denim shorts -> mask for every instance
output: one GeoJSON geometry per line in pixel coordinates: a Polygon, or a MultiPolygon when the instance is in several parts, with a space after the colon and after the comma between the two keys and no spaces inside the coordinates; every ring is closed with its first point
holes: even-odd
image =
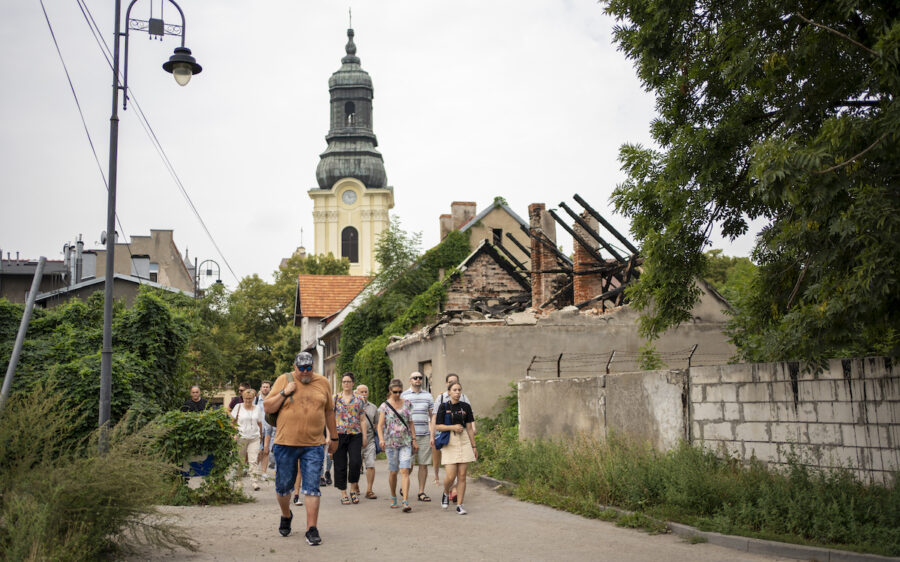
{"type": "Polygon", "coordinates": [[[409,445],[396,448],[387,448],[385,451],[388,461],[389,468],[389,472],[396,472],[401,468],[410,469],[412,466],[412,450],[411,445],[409,445]]]}
{"type": "Polygon", "coordinates": [[[277,496],[288,496],[292,493],[297,474],[297,465],[299,459],[302,478],[301,491],[306,496],[321,496],[319,485],[319,475],[321,471],[324,457],[324,450],[322,446],[290,446],[275,444],[273,450],[276,466],[275,488],[277,496]]]}

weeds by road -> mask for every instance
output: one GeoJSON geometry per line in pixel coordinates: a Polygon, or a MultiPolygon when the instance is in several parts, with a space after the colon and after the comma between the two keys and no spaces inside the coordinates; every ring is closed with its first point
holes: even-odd
{"type": "MultiPolygon", "coordinates": [[[[582,436],[567,442],[533,441],[519,442],[515,396],[508,397],[508,408],[495,419],[479,421],[482,432],[477,437],[480,455],[477,471],[518,484],[514,493],[521,499],[549,505],[592,518],[604,518],[604,505],[620,507],[655,518],[694,525],[702,530],[893,556],[900,555],[900,487],[866,486],[855,479],[850,470],[815,471],[793,458],[786,472],[772,470],[758,462],[743,463],[735,459],[721,459],[710,451],[684,444],[664,453],[615,435],[602,442],[582,436]]],[[[636,517],[633,524],[642,526],[636,517]]]]}

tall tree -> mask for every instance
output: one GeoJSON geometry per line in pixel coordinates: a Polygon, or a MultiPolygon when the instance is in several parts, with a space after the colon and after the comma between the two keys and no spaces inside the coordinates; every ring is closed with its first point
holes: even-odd
{"type": "Polygon", "coordinates": [[[622,51],[633,60],[645,88],[656,94],[658,115],[650,127],[659,150],[623,145],[619,156],[628,177],[612,195],[617,209],[631,218],[634,235],[641,241],[646,268],[630,297],[643,310],[642,331],[651,337],[688,319],[699,292],[694,280],[703,275],[704,251],[714,227],[731,239],[747,232],[749,219],[764,218],[769,223],[758,236],[753,259],[760,266],[747,302],[734,326],[735,341],[747,360],[808,359],[900,351],[900,243],[900,80],[900,5],[894,0],[793,0],[604,0],[607,13],[616,17],[615,39],[622,51]]]}

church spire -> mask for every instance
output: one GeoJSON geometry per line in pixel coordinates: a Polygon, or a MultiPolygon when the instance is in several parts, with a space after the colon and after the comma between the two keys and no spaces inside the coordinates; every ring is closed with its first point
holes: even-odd
{"type": "Polygon", "coordinates": [[[367,188],[383,188],[388,186],[382,156],[377,149],[377,141],[372,124],[372,102],[374,95],[371,77],[361,67],[354,39],[353,27],[347,29],[348,40],[345,49],[345,56],[341,58],[342,66],[329,79],[331,125],[326,138],[328,146],[322,154],[316,172],[317,183],[321,189],[330,189],[338,179],[352,177],[362,181],[367,188]]]}

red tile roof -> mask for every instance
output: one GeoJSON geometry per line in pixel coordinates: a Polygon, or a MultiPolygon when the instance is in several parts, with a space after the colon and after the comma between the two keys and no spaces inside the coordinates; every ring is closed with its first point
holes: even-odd
{"type": "Polygon", "coordinates": [[[300,274],[298,278],[298,287],[300,298],[300,315],[304,317],[323,318],[338,312],[348,304],[362,291],[372,278],[367,276],[329,275],[308,275],[300,274]]]}

